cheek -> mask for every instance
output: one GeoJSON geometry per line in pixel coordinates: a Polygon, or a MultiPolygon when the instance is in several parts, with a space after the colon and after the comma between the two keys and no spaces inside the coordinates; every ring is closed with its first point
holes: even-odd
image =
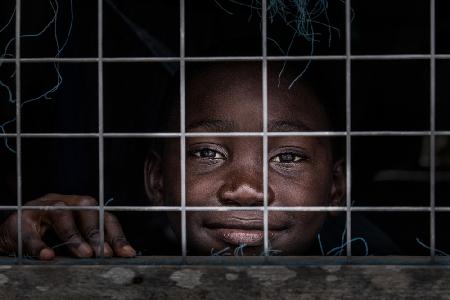
{"type": "Polygon", "coordinates": [[[278,206],[324,206],[328,205],[331,188],[331,175],[323,169],[317,169],[313,170],[310,170],[298,172],[289,176],[283,176],[272,171],[269,175],[269,184],[274,192],[275,197],[273,205],[278,206]]]}
{"type": "Polygon", "coordinates": [[[326,218],[326,213],[320,212],[295,212],[289,214],[291,219],[293,220],[293,226],[282,236],[273,242],[273,248],[282,250],[285,255],[295,255],[307,253],[311,247],[326,218]]]}
{"type": "Polygon", "coordinates": [[[167,163],[163,168],[163,183],[164,205],[180,205],[181,193],[181,181],[179,169],[179,160],[174,160],[167,163]]]}
{"type": "Polygon", "coordinates": [[[187,175],[186,182],[186,199],[187,205],[192,206],[211,206],[218,205],[217,194],[221,185],[222,181],[220,177],[214,174],[202,175],[187,175]]]}

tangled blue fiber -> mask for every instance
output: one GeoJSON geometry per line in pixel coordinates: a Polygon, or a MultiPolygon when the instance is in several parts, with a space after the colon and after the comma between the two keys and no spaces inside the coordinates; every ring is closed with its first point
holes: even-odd
{"type": "MultiPolygon", "coordinates": [[[[49,0],[49,4],[53,14],[51,19],[41,30],[36,33],[26,34],[21,34],[19,39],[28,38],[38,38],[41,36],[51,28],[53,28],[54,37],[56,49],[55,58],[59,58],[68,43],[71,33],[74,19],[73,0],[70,0],[70,13],[71,19],[64,39],[60,42],[58,35],[58,18],[60,10],[58,1],[49,0]]],[[[51,94],[57,91],[60,87],[63,81],[60,71],[60,65],[58,62],[54,62],[54,67],[57,79],[54,85],[38,96],[23,100],[21,103],[21,107],[31,102],[46,99],[51,99],[51,94]]],[[[16,100],[13,96],[11,86],[0,80],[0,87],[6,91],[6,95],[7,100],[11,105],[15,105],[16,100]]],[[[12,37],[6,44],[0,58],[14,57],[10,52],[15,50],[10,48],[16,39],[16,37],[12,37]]],[[[0,132],[6,133],[6,127],[16,121],[15,117],[0,124],[0,132]]],[[[17,11],[14,9],[7,23],[0,29],[0,33],[10,26],[17,11]]],[[[7,149],[14,153],[17,152],[9,145],[7,137],[5,137],[4,142],[7,149]]],[[[0,69],[2,66],[2,62],[0,62],[0,69]]],[[[15,73],[9,76],[14,77],[15,73]]]]}

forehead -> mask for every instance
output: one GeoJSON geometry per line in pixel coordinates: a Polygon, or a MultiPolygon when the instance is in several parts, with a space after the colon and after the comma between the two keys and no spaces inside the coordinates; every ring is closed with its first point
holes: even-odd
{"type": "MultiPolygon", "coordinates": [[[[186,118],[187,130],[210,131],[263,131],[262,71],[260,63],[245,63],[228,65],[221,64],[209,66],[187,78],[186,91],[186,118]]],[[[320,131],[328,129],[329,124],[325,113],[313,90],[305,83],[300,81],[290,89],[288,87],[291,82],[288,75],[279,81],[279,65],[268,65],[268,131],[296,131],[315,130],[320,131]]]]}

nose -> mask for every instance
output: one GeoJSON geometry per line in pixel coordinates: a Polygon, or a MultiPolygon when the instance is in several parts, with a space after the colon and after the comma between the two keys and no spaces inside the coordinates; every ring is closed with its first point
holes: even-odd
{"type": "MultiPolygon", "coordinates": [[[[221,204],[229,206],[263,206],[264,204],[263,182],[262,173],[259,172],[251,174],[248,172],[234,172],[228,176],[229,180],[220,188],[218,197],[221,204]]],[[[269,186],[268,191],[268,203],[270,204],[274,197],[272,189],[269,186]]]]}

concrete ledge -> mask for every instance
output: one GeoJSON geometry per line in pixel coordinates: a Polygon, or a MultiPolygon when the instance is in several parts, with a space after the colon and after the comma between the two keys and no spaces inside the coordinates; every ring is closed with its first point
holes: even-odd
{"type": "Polygon", "coordinates": [[[450,266],[412,266],[396,265],[380,266],[374,265],[368,266],[360,265],[356,266],[340,265],[318,266],[190,266],[152,265],[143,266],[127,265],[109,266],[105,265],[99,266],[92,265],[78,266],[49,265],[29,266],[0,266],[0,299],[176,299],[331,299],[399,298],[450,299],[450,266]]]}

